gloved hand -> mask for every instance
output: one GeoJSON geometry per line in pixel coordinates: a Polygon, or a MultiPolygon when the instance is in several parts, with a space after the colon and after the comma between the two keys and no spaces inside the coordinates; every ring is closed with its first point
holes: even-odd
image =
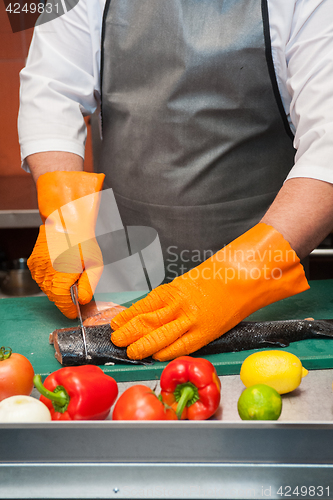
{"type": "Polygon", "coordinates": [[[70,287],[78,280],[78,299],[81,304],[85,304],[91,301],[95,289],[103,270],[103,261],[100,249],[95,238],[95,227],[99,204],[99,198],[104,179],[104,174],[70,171],[57,171],[41,175],[37,181],[38,206],[43,223],[40,227],[38,238],[32,253],[27,263],[33,277],[43,291],[65,316],[72,319],[76,318],[77,314],[76,308],[71,299],[70,287]]]}
{"type": "Polygon", "coordinates": [[[159,361],[165,361],[192,353],[220,336],[256,310],[274,302],[301,292],[309,288],[302,266],[296,254],[281,234],[272,227],[263,223],[259,223],[204,262],[187,273],[174,279],[171,283],[159,286],[144,298],[116,316],[111,322],[113,333],[111,339],[118,346],[128,346],[127,353],[131,359],[141,359],[151,355],[159,361]]]}

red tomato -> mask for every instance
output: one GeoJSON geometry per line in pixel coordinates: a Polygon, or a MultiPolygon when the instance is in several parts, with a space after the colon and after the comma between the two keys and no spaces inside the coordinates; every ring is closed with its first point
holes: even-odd
{"type": "Polygon", "coordinates": [[[112,420],[177,420],[177,417],[173,409],[167,409],[164,404],[160,401],[156,395],[149,387],[142,385],[134,385],[125,390],[116,403],[113,412],[112,420]]]}
{"type": "Polygon", "coordinates": [[[16,353],[12,353],[7,358],[3,347],[0,351],[0,401],[6,398],[16,395],[30,395],[34,386],[33,382],[34,370],[29,360],[23,355],[16,353]],[[7,359],[2,359],[4,357],[7,359]]]}

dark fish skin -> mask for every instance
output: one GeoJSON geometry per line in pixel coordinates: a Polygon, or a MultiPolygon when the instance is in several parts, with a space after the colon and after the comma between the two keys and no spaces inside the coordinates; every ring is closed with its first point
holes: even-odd
{"type": "Polygon", "coordinates": [[[85,326],[88,358],[85,357],[85,354],[81,328],[77,327],[73,328],[67,328],[55,330],[50,336],[50,343],[53,343],[55,348],[55,358],[64,366],[72,366],[86,364],[102,365],[108,363],[119,363],[149,365],[154,363],[150,357],[140,361],[136,361],[129,359],[126,353],[126,348],[117,347],[111,341],[111,336],[112,330],[109,324],[103,324],[105,325],[85,326]]]}
{"type": "MultiPolygon", "coordinates": [[[[245,350],[258,349],[266,347],[287,347],[290,343],[306,339],[319,338],[333,338],[333,320],[287,320],[283,321],[257,322],[241,322],[232,329],[193,354],[197,356],[202,356],[227,352],[235,352],[245,350]]],[[[131,360],[127,357],[126,348],[116,347],[110,340],[112,330],[109,324],[104,325],[86,326],[86,334],[87,348],[90,359],[86,359],[84,355],[84,348],[81,330],[79,327],[55,330],[50,337],[50,343],[54,343],[56,352],[55,356],[63,366],[71,366],[85,364],[91,364],[102,365],[108,363],[122,363],[150,365],[154,363],[151,357],[138,361],[131,360]]]]}
{"type": "Polygon", "coordinates": [[[218,338],[196,352],[195,355],[202,356],[209,354],[214,354],[226,352],[235,352],[245,350],[258,349],[266,347],[287,347],[290,343],[306,339],[330,337],[333,338],[333,320],[284,320],[282,321],[254,322],[241,322],[233,328],[218,338]]]}

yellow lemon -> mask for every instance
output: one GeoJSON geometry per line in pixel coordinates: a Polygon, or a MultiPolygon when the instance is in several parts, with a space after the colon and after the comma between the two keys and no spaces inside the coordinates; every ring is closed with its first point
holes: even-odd
{"type": "Polygon", "coordinates": [[[249,387],[256,384],[266,384],[274,388],[280,394],[291,392],[300,385],[302,377],[306,376],[309,372],[302,365],[298,357],[291,353],[285,351],[275,350],[261,351],[252,354],[245,359],[241,367],[240,377],[245,386],[249,387]]]}
{"type": "Polygon", "coordinates": [[[277,420],[281,414],[282,408],[282,399],[280,395],[276,390],[269,386],[264,384],[257,384],[245,389],[242,393],[238,401],[238,411],[239,415],[242,420],[277,420]]]}

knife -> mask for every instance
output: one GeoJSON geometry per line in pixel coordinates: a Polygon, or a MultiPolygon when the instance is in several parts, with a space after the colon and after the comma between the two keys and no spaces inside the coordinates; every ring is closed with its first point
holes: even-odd
{"type": "Polygon", "coordinates": [[[85,328],[83,324],[82,318],[79,301],[78,300],[78,293],[77,282],[71,286],[70,291],[72,300],[76,307],[77,311],[78,318],[79,318],[82,335],[84,345],[85,357],[87,359],[91,359],[91,355],[88,355],[87,349],[86,336],[86,332],[85,328]]]}

